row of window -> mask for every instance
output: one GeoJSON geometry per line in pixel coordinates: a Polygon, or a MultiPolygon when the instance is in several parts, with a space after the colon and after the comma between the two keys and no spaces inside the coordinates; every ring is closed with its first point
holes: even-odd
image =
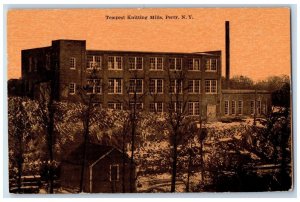
{"type": "MultiPolygon", "coordinates": [[[[231,115],[229,114],[236,115],[242,115],[243,113],[243,102],[242,100],[238,100],[238,101],[233,100],[230,102],[227,100],[225,100],[224,103],[224,111],[225,115],[231,115]]],[[[253,115],[255,112],[255,107],[256,109],[256,114],[260,115],[262,112],[262,108],[261,101],[259,100],[256,101],[256,107],[255,105],[255,101],[253,100],[251,100],[250,107],[250,113],[253,115]]],[[[263,109],[263,110],[265,114],[265,109],[263,109]]]]}
{"type": "MultiPolygon", "coordinates": [[[[199,102],[188,102],[187,105],[188,115],[199,115],[200,111],[200,107],[199,102]]],[[[158,113],[162,113],[165,111],[163,102],[151,102],[149,106],[149,111],[152,112],[158,113]]],[[[183,109],[183,105],[182,102],[172,102],[169,106],[168,110],[169,110],[182,113],[183,109]]],[[[121,110],[123,109],[123,103],[117,102],[109,102],[107,106],[109,107],[107,108],[121,110]]],[[[130,109],[133,110],[135,106],[135,108],[140,110],[143,109],[143,103],[130,103],[130,109]]]]}
{"type": "MultiPolygon", "coordinates": [[[[38,70],[38,59],[39,58],[35,57],[30,56],[29,58],[28,56],[28,72],[34,72],[32,71],[37,72],[38,70]]],[[[45,69],[48,70],[50,70],[51,66],[50,61],[50,54],[46,54],[44,64],[42,65],[45,65],[45,69]]]]}
{"type": "MultiPolygon", "coordinates": [[[[88,55],[87,57],[86,66],[88,70],[97,69],[102,69],[102,57],[94,55],[88,55]]],[[[119,56],[108,56],[108,70],[123,70],[123,57],[119,56]]],[[[128,60],[129,70],[143,70],[143,64],[144,57],[129,57],[128,60]]],[[[162,57],[151,57],[149,61],[150,61],[150,70],[163,70],[164,66],[164,62],[162,57]]],[[[181,71],[183,67],[183,58],[169,58],[169,69],[175,71],[181,71]]],[[[187,60],[188,71],[201,71],[201,60],[198,58],[192,58],[187,60]]],[[[205,71],[217,72],[217,59],[213,58],[205,59],[205,71]]],[[[38,62],[37,58],[29,57],[28,60],[28,72],[37,71],[38,62]]],[[[75,57],[70,57],[69,62],[70,69],[76,69],[77,64],[75,57]]],[[[45,60],[46,69],[50,70],[50,56],[51,55],[47,54],[45,60]]]]}
{"type": "MultiPolygon", "coordinates": [[[[123,79],[117,78],[112,78],[108,80],[108,94],[123,94],[123,79]]],[[[164,79],[149,79],[149,94],[163,94],[164,90],[164,79]]],[[[87,92],[91,94],[102,94],[102,79],[87,79],[87,92]]],[[[144,79],[129,79],[129,93],[133,93],[142,94],[144,91],[144,79]]],[[[188,94],[201,94],[201,80],[188,80],[188,94]]],[[[170,85],[169,92],[174,94],[183,92],[183,84],[182,80],[171,80],[170,85]]],[[[217,80],[205,80],[205,93],[210,94],[217,94],[217,80]]],[[[69,94],[76,94],[76,83],[69,83],[69,94]]]]}
{"type": "Polygon", "coordinates": [[[241,100],[237,100],[239,101],[232,100],[231,103],[231,107],[229,105],[230,105],[230,102],[227,100],[225,100],[225,106],[224,111],[225,115],[230,115],[228,114],[237,115],[235,114],[242,115],[243,113],[243,101],[241,100]],[[230,112],[230,107],[231,109],[231,110],[230,112]]]}
{"type": "MultiPolygon", "coordinates": [[[[108,70],[123,70],[123,57],[119,56],[108,56],[108,70]]],[[[142,57],[129,57],[128,62],[129,70],[143,70],[144,58],[142,57]]],[[[87,55],[87,69],[101,69],[101,56],[97,56],[87,55]]],[[[150,61],[150,70],[163,70],[164,66],[164,62],[162,57],[151,57],[149,61],[150,61]]],[[[181,71],[183,67],[183,58],[169,58],[169,69],[173,71],[181,71]]],[[[188,70],[193,71],[201,71],[201,60],[198,58],[192,58],[188,60],[187,64],[188,66],[188,70]]],[[[213,58],[205,60],[205,71],[217,72],[217,59],[213,58]]],[[[70,69],[76,69],[76,57],[70,57],[70,69]]]]}
{"type": "Polygon", "coordinates": [[[264,104],[262,108],[262,105],[260,100],[257,100],[255,105],[255,101],[253,100],[252,100],[250,106],[250,113],[253,115],[255,112],[255,107],[256,109],[256,114],[260,115],[262,112],[265,113],[266,113],[266,108],[264,104]]]}

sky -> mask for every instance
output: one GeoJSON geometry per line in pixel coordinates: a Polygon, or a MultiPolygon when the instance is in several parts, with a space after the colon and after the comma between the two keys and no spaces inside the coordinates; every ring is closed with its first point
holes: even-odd
{"type": "Polygon", "coordinates": [[[286,8],[205,8],[167,9],[163,8],[149,9],[45,9],[25,9],[10,9],[7,16],[7,39],[8,79],[21,77],[21,50],[39,47],[50,46],[52,40],[61,39],[75,39],[86,40],[87,49],[112,50],[151,51],[174,52],[196,52],[218,50],[222,50],[222,75],[225,75],[225,21],[230,21],[230,29],[231,67],[230,76],[241,75],[247,76],[256,81],[275,75],[290,75],[291,66],[290,49],[290,10],[286,8]],[[147,16],[148,19],[127,19],[127,15],[134,16],[147,16]],[[124,20],[107,19],[107,16],[125,16],[124,20]],[[149,16],[160,16],[164,19],[150,20],[149,16]],[[166,16],[179,16],[179,19],[166,19],[166,16]],[[188,19],[180,19],[183,14],[188,19]]]}

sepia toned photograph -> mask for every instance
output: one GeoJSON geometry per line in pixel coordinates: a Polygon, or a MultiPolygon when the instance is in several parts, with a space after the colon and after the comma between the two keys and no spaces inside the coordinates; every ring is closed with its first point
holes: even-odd
{"type": "Polygon", "coordinates": [[[291,15],[289,7],[245,8],[128,8],[62,9],[9,9],[7,13],[7,40],[8,156],[9,193],[14,194],[67,194],[90,193],[146,193],[259,192],[292,191],[294,182],[291,87],[291,15]]]}

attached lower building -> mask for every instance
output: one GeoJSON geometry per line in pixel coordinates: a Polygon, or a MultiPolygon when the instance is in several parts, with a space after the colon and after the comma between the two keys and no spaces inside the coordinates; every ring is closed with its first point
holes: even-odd
{"type": "Polygon", "coordinates": [[[247,90],[223,89],[222,92],[222,103],[221,108],[222,114],[220,115],[225,117],[240,116],[252,116],[256,115],[258,117],[264,116],[270,112],[271,110],[271,95],[268,91],[262,90],[247,90]]]}

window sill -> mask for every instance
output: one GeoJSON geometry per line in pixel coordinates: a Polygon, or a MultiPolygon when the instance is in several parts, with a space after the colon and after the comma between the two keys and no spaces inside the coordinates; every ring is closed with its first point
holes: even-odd
{"type": "Polygon", "coordinates": [[[161,69],[149,69],[149,71],[160,71],[161,72],[165,70],[161,69]]]}
{"type": "Polygon", "coordinates": [[[149,92],[150,95],[161,95],[165,93],[162,92],[149,92]]]}
{"type": "Polygon", "coordinates": [[[98,71],[103,69],[101,68],[86,68],[87,71],[97,70],[98,71]]]}
{"type": "Polygon", "coordinates": [[[140,95],[144,93],[142,92],[143,93],[138,92],[140,93],[136,92],[136,93],[133,92],[129,92],[130,95],[134,95],[135,94],[140,95]]]}
{"type": "Polygon", "coordinates": [[[101,95],[103,93],[87,93],[87,95],[101,95]]]}
{"type": "Polygon", "coordinates": [[[143,69],[128,69],[128,71],[143,71],[143,69]]]}

